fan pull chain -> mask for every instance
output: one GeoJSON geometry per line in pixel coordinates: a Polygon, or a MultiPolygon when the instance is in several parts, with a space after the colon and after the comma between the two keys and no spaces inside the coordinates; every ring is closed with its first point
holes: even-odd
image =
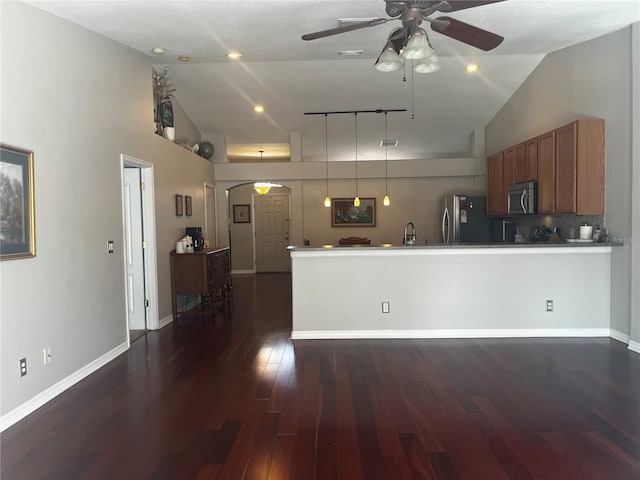
{"type": "Polygon", "coordinates": [[[415,119],[414,106],[414,60],[412,60],[411,63],[411,119],[415,119]]]}

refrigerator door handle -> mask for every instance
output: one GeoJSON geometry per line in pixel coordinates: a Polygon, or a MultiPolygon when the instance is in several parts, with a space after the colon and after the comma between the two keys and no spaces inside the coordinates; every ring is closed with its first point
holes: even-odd
{"type": "Polygon", "coordinates": [[[528,209],[526,205],[525,204],[525,200],[527,197],[527,192],[525,189],[522,193],[520,201],[523,213],[528,213],[527,211],[528,209]]]}
{"type": "Polygon", "coordinates": [[[442,222],[442,230],[443,242],[446,244],[450,243],[449,242],[449,216],[448,209],[446,206],[443,213],[442,222]]]}
{"type": "Polygon", "coordinates": [[[511,195],[508,191],[507,194],[507,213],[511,213],[511,195]]]}

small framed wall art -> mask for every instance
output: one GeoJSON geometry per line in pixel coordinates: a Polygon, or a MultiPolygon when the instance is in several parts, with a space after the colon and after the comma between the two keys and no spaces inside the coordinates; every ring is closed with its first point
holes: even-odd
{"type": "Polygon", "coordinates": [[[239,204],[237,205],[233,205],[233,223],[250,223],[250,205],[246,204],[239,204]]]}
{"type": "Polygon", "coordinates": [[[179,194],[175,194],[175,208],[176,216],[183,216],[183,196],[179,194]]]}
{"type": "Polygon", "coordinates": [[[190,196],[185,196],[185,215],[188,216],[192,216],[192,197],[190,196]]]}
{"type": "Polygon", "coordinates": [[[36,255],[35,242],[35,220],[33,152],[11,147],[4,145],[0,145],[0,259],[4,260],[33,257],[36,255]]]}

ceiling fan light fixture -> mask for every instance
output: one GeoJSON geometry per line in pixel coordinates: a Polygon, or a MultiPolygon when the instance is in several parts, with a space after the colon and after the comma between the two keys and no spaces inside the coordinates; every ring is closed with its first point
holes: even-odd
{"type": "Polygon", "coordinates": [[[441,70],[442,66],[435,54],[428,57],[420,60],[415,63],[414,68],[415,73],[432,73],[441,70]]]}
{"type": "Polygon", "coordinates": [[[434,54],[436,52],[430,46],[427,35],[424,29],[417,27],[409,39],[406,46],[402,52],[402,56],[406,59],[416,60],[428,57],[434,54]]]}
{"type": "Polygon", "coordinates": [[[396,52],[389,41],[381,53],[376,62],[374,66],[378,71],[385,72],[391,72],[401,70],[404,64],[402,59],[396,52]]]}

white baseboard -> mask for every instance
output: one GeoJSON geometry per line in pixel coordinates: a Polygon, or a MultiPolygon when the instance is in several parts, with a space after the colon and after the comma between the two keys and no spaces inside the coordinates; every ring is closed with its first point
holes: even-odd
{"type": "Polygon", "coordinates": [[[629,344],[630,340],[630,335],[626,334],[623,333],[613,329],[611,329],[610,334],[609,336],[614,339],[626,344],[629,344]]]}
{"type": "Polygon", "coordinates": [[[103,355],[37,395],[23,404],[4,415],[0,419],[0,431],[4,431],[51,400],[111,361],[123,353],[127,351],[129,347],[128,342],[124,342],[112,350],[103,355]]]}
{"type": "Polygon", "coordinates": [[[638,342],[633,341],[629,341],[629,344],[628,349],[633,351],[637,353],[640,353],[640,343],[638,342]]]}
{"type": "Polygon", "coordinates": [[[159,328],[160,329],[173,322],[174,321],[173,316],[173,314],[170,314],[160,320],[158,329],[159,328]]]}
{"type": "Polygon", "coordinates": [[[254,270],[232,270],[231,273],[232,275],[241,274],[254,274],[257,272],[254,270]]]}
{"type": "Polygon", "coordinates": [[[510,338],[533,337],[610,337],[610,328],[589,328],[587,329],[470,329],[448,330],[366,330],[344,331],[292,331],[290,338],[294,340],[301,339],[402,339],[425,338],[510,338]]]}

